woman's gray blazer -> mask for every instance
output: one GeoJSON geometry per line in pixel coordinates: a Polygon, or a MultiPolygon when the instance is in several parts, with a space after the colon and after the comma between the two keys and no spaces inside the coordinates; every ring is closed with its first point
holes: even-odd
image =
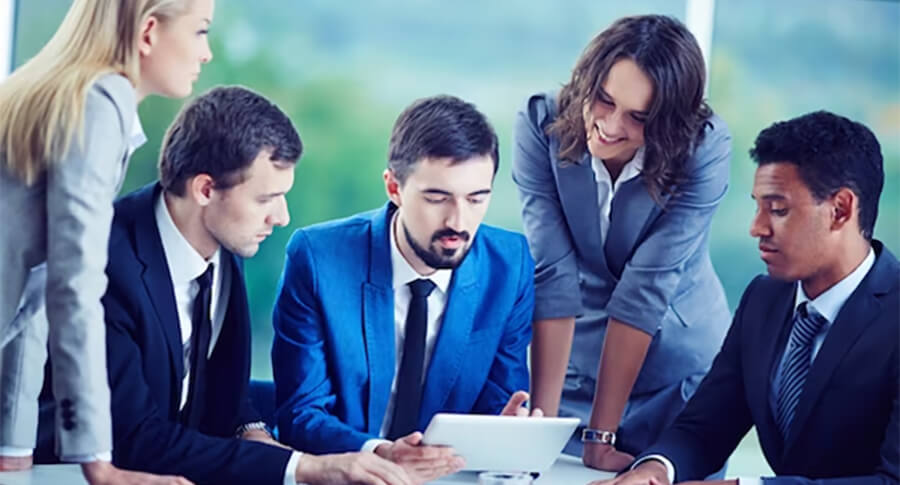
{"type": "Polygon", "coordinates": [[[137,103],[135,89],[122,75],[110,74],[100,77],[89,89],[85,105],[82,137],[76,137],[63,159],[57,161],[33,186],[27,187],[4,167],[0,171],[0,208],[5,229],[0,232],[0,274],[2,278],[0,300],[0,447],[34,448],[37,422],[37,399],[42,383],[48,342],[53,365],[53,391],[57,401],[57,453],[61,456],[87,456],[111,450],[110,406],[106,367],[104,311],[100,301],[106,289],[107,244],[113,212],[112,203],[120,188],[127,167],[127,142],[134,121],[137,103]]]}
{"type": "MultiPolygon", "coordinates": [[[[725,195],[728,183],[731,137],[723,121],[715,115],[709,121],[704,137],[687,163],[687,180],[677,187],[677,195],[665,197],[663,209],[649,196],[642,174],[622,184],[612,199],[609,230],[605,243],[601,240],[598,196],[590,155],[586,150],[580,163],[561,164],[558,157],[559,141],[544,131],[557,115],[555,93],[531,95],[515,120],[512,174],[521,198],[524,229],[536,264],[534,320],[576,316],[575,334],[566,382],[566,389],[584,388],[583,402],[572,402],[564,392],[561,410],[587,419],[607,321],[610,316],[654,336],[631,396],[651,394],[683,381],[690,376],[705,373],[720,346],[731,319],[724,292],[709,258],[709,231],[714,211],[725,195]]],[[[647,415],[666,416],[671,411],[661,409],[647,415]]],[[[689,395],[696,381],[683,393],[689,395]]]]}

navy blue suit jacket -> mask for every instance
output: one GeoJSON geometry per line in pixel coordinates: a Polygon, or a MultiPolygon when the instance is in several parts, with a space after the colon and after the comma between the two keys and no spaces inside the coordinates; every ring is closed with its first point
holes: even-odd
{"type": "MultiPolygon", "coordinates": [[[[275,339],[272,352],[280,438],[295,447],[317,453],[358,451],[366,440],[378,437],[386,411],[395,372],[394,300],[389,233],[394,206],[388,204],[381,209],[299,230],[291,238],[274,313],[275,339]]],[[[481,224],[463,262],[454,270],[440,330],[426,375],[418,422],[422,431],[436,412],[498,414],[513,392],[529,386],[525,351],[530,342],[533,301],[533,265],[524,236],[481,224]]]]}
{"type": "Polygon", "coordinates": [[[222,262],[231,266],[230,297],[222,330],[206,369],[207,391],[194,398],[202,398],[206,411],[199,429],[191,429],[179,423],[183,368],[182,342],[173,286],[154,215],[154,204],[160,192],[159,184],[152,184],[116,202],[109,249],[109,287],[103,301],[106,316],[108,364],[111,391],[114,442],[113,459],[116,465],[126,468],[184,476],[197,483],[283,483],[285,468],[290,457],[289,450],[233,438],[240,424],[262,420],[250,405],[247,395],[250,363],[250,319],[241,261],[223,248],[222,262]]]}
{"type": "Polygon", "coordinates": [[[876,263],[836,317],[812,365],[789,435],[784,440],[775,423],[769,400],[774,369],[780,361],[790,332],[796,285],[759,275],[746,289],[722,349],[707,376],[672,426],[642,456],[661,453],[674,463],[677,481],[700,479],[719,469],[751,426],[756,426],[763,453],[777,477],[765,480],[778,484],[826,483],[831,484],[897,484],[900,455],[900,421],[898,415],[898,387],[900,327],[900,264],[892,253],[875,240],[876,263]]]}

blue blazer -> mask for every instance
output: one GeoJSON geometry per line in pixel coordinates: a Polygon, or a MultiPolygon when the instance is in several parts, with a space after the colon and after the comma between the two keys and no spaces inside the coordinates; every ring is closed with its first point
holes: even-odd
{"type": "MultiPolygon", "coordinates": [[[[377,438],[384,418],[395,372],[394,300],[388,230],[395,207],[389,203],[382,209],[301,229],[291,237],[274,312],[275,337],[272,354],[280,438],[291,446],[317,453],[356,451],[369,439],[377,438]]],[[[418,423],[422,431],[436,412],[498,414],[513,392],[529,386],[525,352],[530,342],[533,301],[533,265],[523,236],[482,224],[463,263],[454,270],[442,325],[426,375],[418,423]]]]}
{"type": "Polygon", "coordinates": [[[151,184],[116,202],[109,249],[110,263],[107,269],[109,288],[103,300],[107,325],[107,349],[113,423],[113,462],[121,467],[158,473],[181,475],[197,483],[257,483],[282,484],[290,450],[234,438],[236,428],[242,424],[262,420],[250,404],[247,394],[250,364],[250,319],[241,261],[223,248],[222,264],[228,264],[232,275],[229,301],[221,333],[207,365],[207,390],[200,395],[207,410],[198,430],[179,423],[183,368],[182,342],[174,292],[154,213],[154,204],[160,192],[159,184],[151,184]]]}
{"type": "Polygon", "coordinates": [[[677,481],[701,479],[720,467],[752,426],[756,426],[760,444],[767,460],[777,477],[765,481],[774,484],[897,484],[900,473],[900,411],[898,407],[900,375],[900,264],[892,253],[879,242],[874,241],[877,261],[836,317],[812,365],[789,435],[784,440],[775,423],[769,397],[772,392],[772,379],[790,334],[796,285],[759,275],[746,289],[722,349],[704,381],[674,423],[644,455],[661,454],[673,461],[677,481]]]}

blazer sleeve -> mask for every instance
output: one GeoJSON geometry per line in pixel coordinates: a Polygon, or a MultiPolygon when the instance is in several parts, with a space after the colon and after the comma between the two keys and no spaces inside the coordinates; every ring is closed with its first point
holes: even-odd
{"type": "Polygon", "coordinates": [[[274,339],[272,350],[272,363],[276,392],[276,415],[280,440],[302,451],[316,453],[359,451],[367,440],[378,437],[361,432],[339,420],[334,414],[337,399],[329,373],[325,348],[325,319],[320,310],[316,285],[316,271],[306,234],[302,230],[296,232],[288,244],[285,264],[273,313],[274,339]]]}
{"type": "Polygon", "coordinates": [[[149,388],[139,359],[133,358],[142,352],[135,337],[137,330],[134,320],[126,311],[113,288],[104,299],[107,323],[107,344],[109,381],[112,389],[113,421],[116,445],[113,451],[113,462],[120,467],[154,473],[181,475],[196,483],[265,483],[276,485],[284,483],[285,470],[291,455],[291,450],[240,439],[209,436],[170,420],[159,410],[149,388]]]}
{"type": "Polygon", "coordinates": [[[662,455],[671,461],[675,469],[675,482],[690,480],[700,480],[721,468],[740,441],[753,425],[751,412],[747,404],[743,379],[741,340],[744,323],[742,316],[758,277],[744,293],[722,347],[715,359],[710,370],[682,411],[671,426],[661,434],[659,440],[638,456],[637,460],[652,455],[662,455]]]}
{"type": "Polygon", "coordinates": [[[534,263],[528,252],[526,241],[521,237],[520,260],[518,264],[520,269],[515,303],[505,325],[505,329],[483,388],[473,408],[473,412],[487,414],[499,414],[508,401],[511,395],[518,390],[528,390],[529,374],[527,364],[527,349],[531,340],[532,330],[531,326],[534,301],[534,263]]]}
{"type": "Polygon", "coordinates": [[[134,100],[116,100],[106,91],[96,86],[89,90],[85,103],[85,115],[82,135],[74,137],[66,155],[48,170],[46,179],[47,261],[46,311],[49,324],[49,351],[52,363],[53,391],[60,409],[70,408],[78,418],[78,425],[67,429],[57,417],[57,439],[61,456],[90,455],[112,449],[109,388],[106,379],[106,355],[104,348],[104,314],[101,299],[106,289],[107,246],[113,212],[113,202],[123,167],[125,145],[122,110],[135,109],[123,104],[134,100]]]}
{"type": "Polygon", "coordinates": [[[627,262],[607,305],[608,314],[613,318],[652,335],[657,331],[683,277],[689,276],[687,263],[706,239],[715,211],[725,195],[728,186],[731,136],[723,121],[717,117],[712,120],[713,129],[707,132],[688,165],[689,171],[686,182],[678,186],[676,194],[672,196],[642,242],[638,246],[627,262]]]}
{"type": "Polygon", "coordinates": [[[517,113],[514,126],[514,139],[512,169],[512,177],[517,187],[522,208],[523,227],[535,265],[534,292],[534,320],[578,316],[583,313],[576,255],[570,231],[564,216],[551,165],[555,159],[551,156],[549,138],[543,130],[550,120],[550,104],[555,101],[544,95],[534,95],[527,100],[524,107],[517,113]]]}

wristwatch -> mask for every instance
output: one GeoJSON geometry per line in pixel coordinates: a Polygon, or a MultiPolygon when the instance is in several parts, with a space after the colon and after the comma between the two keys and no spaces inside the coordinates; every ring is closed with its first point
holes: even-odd
{"type": "Polygon", "coordinates": [[[235,433],[236,437],[240,437],[246,432],[252,430],[261,430],[267,433],[272,438],[272,433],[264,422],[259,421],[257,422],[252,422],[244,424],[238,427],[235,433]]]}
{"type": "Polygon", "coordinates": [[[584,428],[582,432],[581,442],[586,443],[607,444],[614,447],[616,440],[616,432],[594,429],[588,428],[584,428]]]}

